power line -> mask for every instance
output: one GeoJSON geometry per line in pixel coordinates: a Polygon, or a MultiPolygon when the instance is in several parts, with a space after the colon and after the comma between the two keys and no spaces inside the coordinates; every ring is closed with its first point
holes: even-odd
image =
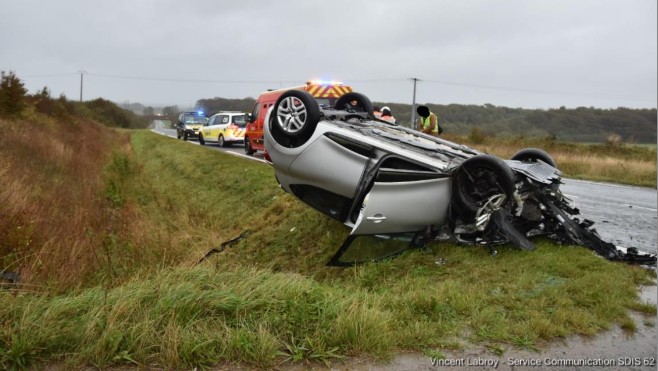
{"type": "Polygon", "coordinates": [[[493,86],[476,84],[445,81],[433,80],[421,80],[425,82],[447,85],[469,87],[483,89],[497,90],[518,92],[551,95],[562,95],[576,97],[585,97],[590,98],[594,96],[599,98],[608,99],[620,99],[632,101],[644,102],[645,101],[617,95],[611,95],[596,93],[590,93],[567,91],[557,91],[537,89],[518,88],[502,86],[493,86]]]}
{"type": "Polygon", "coordinates": [[[478,84],[464,83],[444,81],[432,80],[422,80],[430,83],[435,83],[439,84],[457,86],[470,87],[497,90],[503,90],[519,92],[541,93],[544,94],[568,94],[568,92],[560,91],[551,91],[536,89],[517,88],[511,87],[482,85],[478,84]]]}
{"type": "Polygon", "coordinates": [[[19,77],[26,78],[45,77],[54,77],[73,76],[78,74],[76,73],[54,73],[50,74],[41,74],[27,75],[23,75],[19,77]]]}
{"type": "Polygon", "coordinates": [[[100,77],[111,78],[134,80],[156,81],[179,82],[204,83],[234,83],[238,84],[247,83],[255,83],[262,84],[266,83],[270,84],[279,83],[298,83],[299,80],[292,81],[292,80],[287,81],[285,80],[226,80],[204,79],[194,79],[172,78],[141,77],[137,76],[130,76],[114,75],[91,73],[87,73],[87,75],[100,77]]]}
{"type": "MultiPolygon", "coordinates": [[[[241,80],[219,79],[201,79],[179,78],[146,77],[140,76],[112,75],[108,74],[88,73],[88,75],[93,76],[109,78],[113,78],[135,80],[160,81],[179,82],[208,83],[248,83],[267,84],[286,83],[295,84],[306,79],[296,80],[241,80]]],[[[357,83],[390,82],[398,82],[405,81],[405,79],[398,78],[396,79],[353,79],[346,80],[352,83],[357,83]]]]}
{"type": "MultiPolygon", "coordinates": [[[[415,88],[416,83],[421,81],[427,83],[483,89],[539,94],[572,96],[575,97],[595,97],[607,99],[622,99],[630,101],[644,102],[645,101],[617,95],[611,95],[596,93],[590,93],[567,91],[556,91],[550,90],[521,88],[506,86],[487,85],[441,80],[430,80],[413,78],[415,88]]],[[[297,84],[307,79],[293,80],[266,80],[210,79],[173,78],[121,75],[93,73],[83,72],[88,76],[115,79],[170,82],[185,83],[212,84],[297,84]]],[[[410,79],[400,78],[388,78],[386,79],[348,79],[349,83],[395,83],[407,81],[410,79]]],[[[21,76],[25,78],[48,77],[57,77],[78,75],[79,73],[59,73],[27,75],[21,76]]],[[[80,89],[82,93],[82,85],[80,89]]]]}
{"type": "Polygon", "coordinates": [[[409,79],[400,78],[396,78],[394,79],[349,79],[345,80],[351,83],[376,83],[383,82],[381,83],[390,82],[401,82],[406,81],[409,79]]]}

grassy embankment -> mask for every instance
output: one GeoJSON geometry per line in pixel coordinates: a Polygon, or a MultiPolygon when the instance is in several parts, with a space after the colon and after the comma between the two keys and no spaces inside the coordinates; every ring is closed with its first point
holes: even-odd
{"type": "Polygon", "coordinates": [[[367,355],[383,358],[403,348],[440,356],[441,350],[465,347],[472,342],[483,344],[496,354],[510,347],[540,348],[545,341],[575,333],[589,335],[618,323],[631,332],[635,325],[627,312],[629,308],[655,316],[656,306],[637,301],[636,286],[654,278],[654,272],[606,261],[586,249],[540,241],[537,251],[525,252],[502,246],[497,257],[490,256],[485,248],[437,244],[426,250],[411,251],[394,260],[345,270],[323,266],[348,232],[344,226],[321,215],[279,189],[268,166],[142,131],[133,132],[129,147],[125,134],[115,135],[90,123],[72,124],[70,138],[52,123],[39,124],[29,141],[19,129],[28,123],[0,121],[3,132],[0,161],[1,199],[3,268],[22,272],[24,286],[0,292],[0,368],[19,368],[40,362],[61,362],[66,366],[90,364],[100,367],[120,364],[157,365],[170,369],[239,361],[256,366],[272,366],[284,361],[333,361],[339,357],[367,355]],[[207,251],[247,230],[246,238],[200,264],[196,263],[207,251]]]}

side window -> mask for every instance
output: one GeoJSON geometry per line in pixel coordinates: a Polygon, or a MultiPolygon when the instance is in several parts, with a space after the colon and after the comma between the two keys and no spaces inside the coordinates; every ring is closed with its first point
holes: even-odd
{"type": "Polygon", "coordinates": [[[227,115],[222,115],[218,117],[218,124],[224,125],[228,123],[229,121],[229,116],[227,115]]]}
{"type": "Polygon", "coordinates": [[[254,106],[253,111],[252,109],[251,117],[253,121],[256,121],[257,119],[258,118],[260,105],[257,102],[254,106]]]}
{"type": "Polygon", "coordinates": [[[247,123],[247,119],[246,115],[242,114],[237,114],[239,115],[233,115],[231,118],[231,123],[234,125],[238,126],[239,128],[243,128],[245,127],[247,123]]]}
{"type": "Polygon", "coordinates": [[[216,116],[212,116],[209,120],[205,125],[206,126],[208,126],[213,125],[215,120],[216,116]]]}

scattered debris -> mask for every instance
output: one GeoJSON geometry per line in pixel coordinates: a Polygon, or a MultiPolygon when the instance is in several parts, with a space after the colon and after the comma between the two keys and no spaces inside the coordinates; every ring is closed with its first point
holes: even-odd
{"type": "Polygon", "coordinates": [[[237,237],[221,243],[219,248],[214,248],[208,251],[197,263],[197,265],[201,263],[207,259],[212,255],[219,253],[225,250],[225,248],[234,244],[243,239],[247,236],[249,231],[247,230],[241,234],[237,237]]]}

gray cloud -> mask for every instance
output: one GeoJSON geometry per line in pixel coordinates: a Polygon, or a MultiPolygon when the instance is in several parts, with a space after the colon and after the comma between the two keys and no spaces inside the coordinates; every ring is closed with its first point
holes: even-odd
{"type": "Polygon", "coordinates": [[[329,2],[294,0],[264,1],[164,1],[35,0],[0,0],[3,12],[0,28],[0,70],[16,72],[33,92],[47,85],[56,96],[62,93],[75,100],[79,94],[79,71],[86,71],[84,97],[167,105],[190,105],[202,98],[222,97],[233,98],[254,97],[266,89],[298,84],[313,78],[339,79],[378,101],[410,103],[412,95],[411,77],[418,77],[417,98],[418,102],[477,104],[489,103],[504,106],[534,108],[590,106],[601,107],[655,107],[657,98],[657,5],[652,0],[560,0],[446,1],[340,0],[329,2]]]}

